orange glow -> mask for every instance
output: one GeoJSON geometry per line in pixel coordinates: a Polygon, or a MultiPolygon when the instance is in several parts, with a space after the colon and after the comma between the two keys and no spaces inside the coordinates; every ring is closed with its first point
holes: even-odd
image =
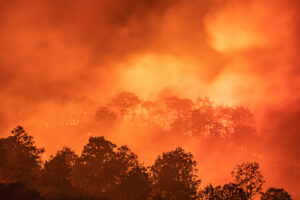
{"type": "MultiPolygon", "coordinates": [[[[201,80],[198,79],[198,74],[205,70],[203,70],[204,66],[199,63],[194,63],[190,60],[182,58],[177,58],[173,56],[169,55],[149,55],[151,54],[138,57],[128,63],[125,63],[125,65],[130,66],[125,71],[121,69],[120,78],[120,84],[123,90],[128,90],[133,92],[144,98],[148,98],[164,89],[172,89],[179,92],[181,96],[194,97],[201,91],[201,80]]],[[[124,64],[122,62],[121,66],[124,64]]]]}
{"type": "Polygon", "coordinates": [[[143,162],[150,164],[159,153],[180,145],[193,152],[199,163],[200,174],[203,181],[203,186],[207,183],[223,184],[227,179],[228,174],[234,164],[249,159],[259,159],[269,183],[287,188],[295,198],[300,198],[299,183],[300,174],[299,169],[299,117],[300,83],[299,34],[300,4],[295,0],[252,0],[248,1],[232,0],[191,1],[177,0],[129,1],[116,0],[68,1],[37,0],[29,1],[16,0],[0,2],[0,126],[1,136],[7,136],[15,126],[21,125],[34,136],[39,146],[44,146],[48,157],[63,146],[71,146],[78,154],[90,135],[103,135],[114,142],[127,145],[139,154],[143,162]],[[236,106],[243,105],[253,111],[256,117],[257,127],[261,140],[256,142],[249,137],[249,146],[255,146],[255,151],[222,143],[176,135],[172,133],[147,127],[133,127],[125,123],[115,127],[101,127],[95,118],[97,110],[122,90],[132,92],[145,101],[157,99],[161,91],[165,90],[181,98],[188,98],[194,100],[198,97],[208,97],[217,104],[236,106]]]}
{"type": "Polygon", "coordinates": [[[260,31],[259,27],[263,22],[262,20],[264,16],[261,16],[257,7],[250,5],[246,6],[242,4],[240,5],[231,5],[211,16],[207,18],[207,30],[210,36],[210,42],[212,47],[219,51],[223,52],[230,51],[245,50],[259,45],[264,46],[266,42],[266,38],[264,36],[260,31]],[[251,19],[248,15],[252,15],[251,19]],[[247,15],[244,14],[247,12],[247,15]]]}

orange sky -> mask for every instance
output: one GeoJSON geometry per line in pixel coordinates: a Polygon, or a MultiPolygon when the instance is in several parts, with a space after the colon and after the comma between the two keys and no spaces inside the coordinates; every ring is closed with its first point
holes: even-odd
{"type": "Polygon", "coordinates": [[[299,100],[300,94],[299,47],[299,3],[295,0],[252,0],[248,1],[230,0],[147,0],[143,1],[133,0],[88,0],[62,0],[31,1],[13,0],[0,2],[0,129],[2,137],[8,135],[11,129],[20,124],[37,139],[37,144],[46,148],[49,155],[66,144],[79,151],[86,142],[89,135],[104,135],[120,144],[126,144],[138,152],[145,163],[150,162],[162,151],[181,145],[193,152],[199,163],[200,175],[204,182],[223,183],[229,177],[230,171],[235,163],[249,159],[259,159],[265,172],[268,184],[285,188],[295,197],[300,198],[299,190],[300,164],[298,143],[300,138],[299,129],[300,113],[299,100]],[[259,130],[264,139],[260,142],[250,141],[257,145],[257,152],[253,153],[234,147],[226,151],[227,145],[217,144],[212,149],[207,141],[195,141],[170,135],[162,137],[160,133],[150,130],[141,130],[142,134],[120,127],[117,131],[104,133],[95,129],[93,117],[98,107],[109,100],[115,94],[124,90],[132,92],[144,99],[154,99],[158,92],[167,88],[179,96],[193,99],[199,96],[207,96],[214,101],[230,105],[245,105],[255,113],[259,130]],[[151,141],[148,148],[157,150],[143,150],[145,140],[151,141]],[[215,166],[224,166],[221,170],[215,166]]]}

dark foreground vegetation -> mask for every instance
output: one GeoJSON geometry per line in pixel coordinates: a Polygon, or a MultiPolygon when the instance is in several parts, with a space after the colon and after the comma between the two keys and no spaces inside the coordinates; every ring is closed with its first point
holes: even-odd
{"type": "Polygon", "coordinates": [[[200,187],[200,180],[197,176],[196,162],[191,154],[180,148],[164,153],[157,158],[152,166],[146,167],[138,161],[138,157],[126,146],[119,147],[101,137],[90,137],[88,143],[84,147],[81,155],[76,155],[73,150],[65,147],[45,162],[41,159],[45,149],[36,147],[32,136],[28,135],[22,127],[18,126],[12,132],[11,136],[0,139],[0,196],[2,200],[21,200],[25,199],[40,200],[134,200],[197,200],[251,200],[259,197],[263,200],[290,200],[290,196],[284,189],[270,188],[264,193],[261,188],[265,182],[260,170],[258,163],[245,162],[237,165],[232,172],[233,181],[222,186],[212,186],[200,187]]]}

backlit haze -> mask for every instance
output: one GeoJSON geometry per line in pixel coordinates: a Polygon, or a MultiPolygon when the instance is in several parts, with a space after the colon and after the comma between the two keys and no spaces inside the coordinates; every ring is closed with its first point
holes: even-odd
{"type": "Polygon", "coordinates": [[[193,153],[198,163],[199,173],[203,186],[209,183],[222,184],[230,179],[230,172],[234,165],[243,161],[256,161],[260,163],[268,185],[286,188],[295,199],[300,199],[300,147],[300,61],[299,52],[300,38],[299,34],[300,20],[299,12],[300,4],[297,0],[252,0],[248,1],[234,0],[101,0],[52,0],[38,1],[9,0],[0,2],[0,135],[4,137],[10,134],[10,130],[21,124],[28,133],[34,136],[38,146],[46,148],[45,158],[67,145],[79,153],[90,136],[103,136],[115,143],[128,145],[146,165],[152,164],[158,154],[179,146],[193,153]],[[110,101],[114,96],[123,91],[132,92],[144,101],[155,101],[163,91],[179,97],[195,100],[199,97],[207,97],[215,103],[235,107],[241,105],[247,107],[254,113],[259,140],[249,138],[247,147],[196,137],[185,137],[162,130],[155,130],[145,127],[132,127],[125,122],[112,128],[101,127],[95,117],[98,109],[110,101]]]}

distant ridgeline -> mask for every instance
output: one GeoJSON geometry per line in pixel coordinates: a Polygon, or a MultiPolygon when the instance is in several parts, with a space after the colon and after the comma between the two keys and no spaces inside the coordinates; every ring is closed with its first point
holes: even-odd
{"type": "MultiPolygon", "coordinates": [[[[236,165],[232,172],[232,181],[222,186],[208,186],[201,188],[197,172],[196,162],[191,154],[180,147],[158,156],[153,165],[146,167],[138,160],[138,156],[125,146],[118,146],[102,137],[90,137],[88,142],[83,149],[81,155],[77,155],[69,148],[65,147],[45,162],[40,159],[45,150],[36,146],[32,137],[26,133],[22,126],[18,126],[12,132],[11,136],[0,139],[0,200],[7,200],[105,200],[229,200],[251,200],[259,198],[263,200],[291,200],[290,196],[284,189],[270,188],[263,192],[262,187],[265,182],[258,163],[246,162],[236,165]]],[[[177,120],[184,116],[183,112],[178,114],[174,111],[171,115],[177,120]]],[[[231,117],[239,110],[228,109],[231,117]]],[[[125,116],[129,116],[128,110],[118,110],[125,116]]],[[[200,112],[201,108],[193,108],[193,112],[200,112]]],[[[208,102],[207,108],[215,110],[208,102]]],[[[174,98],[171,102],[184,100],[174,98]]]]}

